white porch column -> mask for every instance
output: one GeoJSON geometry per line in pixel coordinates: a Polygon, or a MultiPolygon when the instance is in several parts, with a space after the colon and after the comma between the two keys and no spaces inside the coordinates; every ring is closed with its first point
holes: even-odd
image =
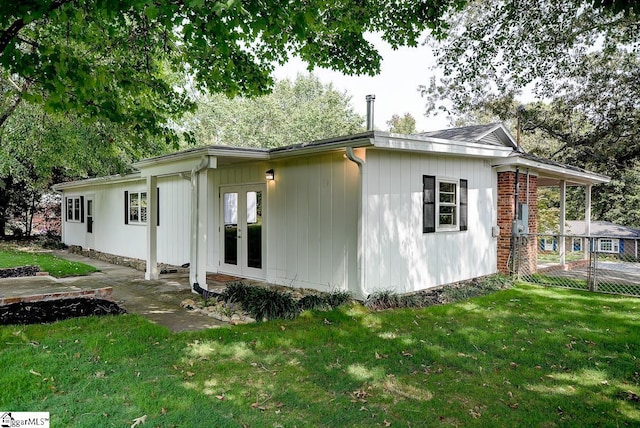
{"type": "Polygon", "coordinates": [[[560,225],[559,232],[560,234],[558,243],[559,247],[560,265],[564,266],[566,262],[565,258],[566,248],[565,242],[566,226],[566,181],[562,180],[560,182],[560,225]]]}
{"type": "MultiPolygon", "coordinates": [[[[591,234],[591,199],[592,185],[588,183],[585,187],[585,229],[584,234],[589,238],[591,234]]],[[[590,251],[590,241],[588,238],[584,244],[584,249],[585,259],[588,259],[590,251]]]]}
{"type": "Polygon", "coordinates": [[[212,159],[207,156],[202,158],[199,165],[195,166],[191,171],[190,179],[191,183],[191,228],[190,251],[190,263],[189,278],[192,289],[196,283],[202,289],[207,290],[206,275],[208,220],[208,175],[207,168],[214,168],[216,165],[215,159],[212,159]]]}
{"type": "Polygon", "coordinates": [[[157,221],[158,209],[157,186],[157,176],[151,175],[147,177],[147,250],[145,278],[147,280],[153,280],[158,279],[159,275],[157,264],[157,221]]]}
{"type": "Polygon", "coordinates": [[[196,274],[200,285],[203,289],[208,290],[207,281],[206,281],[208,245],[209,244],[208,233],[209,209],[209,200],[208,169],[204,169],[199,173],[197,178],[198,182],[198,207],[198,219],[196,243],[197,247],[196,255],[197,259],[196,264],[196,274]]]}

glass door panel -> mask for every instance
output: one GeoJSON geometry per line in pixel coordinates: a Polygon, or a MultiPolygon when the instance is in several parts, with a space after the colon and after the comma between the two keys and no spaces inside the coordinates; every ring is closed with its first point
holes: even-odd
{"type": "Polygon", "coordinates": [[[221,209],[221,272],[252,278],[264,278],[264,238],[265,234],[263,208],[264,185],[245,185],[221,188],[221,209]]]}
{"type": "Polygon", "coordinates": [[[234,192],[230,193],[224,193],[223,198],[224,233],[224,238],[223,242],[224,250],[224,263],[234,265],[238,265],[238,251],[237,247],[238,243],[238,193],[234,192]]]}
{"type": "Polygon", "coordinates": [[[246,193],[247,207],[247,266],[253,268],[262,269],[262,191],[249,191],[246,193]]]}

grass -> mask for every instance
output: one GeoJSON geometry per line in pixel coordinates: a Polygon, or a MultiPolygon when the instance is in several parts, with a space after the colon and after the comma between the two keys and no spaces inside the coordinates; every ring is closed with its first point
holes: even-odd
{"type": "Polygon", "coordinates": [[[97,271],[95,267],[81,263],[65,260],[50,253],[21,251],[9,248],[0,248],[0,268],[10,268],[30,265],[39,267],[41,271],[48,272],[51,276],[58,277],[81,276],[97,271]]]}
{"type": "Polygon", "coordinates": [[[534,427],[593,426],[638,426],[640,418],[640,300],[636,299],[520,284],[508,290],[454,304],[426,308],[372,312],[357,304],[326,312],[305,312],[298,318],[230,328],[174,334],[135,315],[77,319],[46,325],[0,327],[0,402],[6,411],[51,411],[52,426],[86,427],[131,425],[136,417],[147,416],[145,426],[287,427],[396,426],[530,426],[534,427]]]}

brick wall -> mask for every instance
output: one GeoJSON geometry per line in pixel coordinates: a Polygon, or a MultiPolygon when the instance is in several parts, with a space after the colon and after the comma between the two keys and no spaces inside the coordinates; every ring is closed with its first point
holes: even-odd
{"type": "MultiPolygon", "coordinates": [[[[500,235],[498,239],[497,251],[498,271],[509,275],[510,271],[509,261],[511,254],[512,239],[511,235],[512,223],[515,216],[515,202],[514,197],[516,176],[516,172],[499,172],[498,177],[497,202],[497,223],[500,228],[500,235]]],[[[521,267],[529,272],[534,272],[537,264],[537,245],[535,237],[537,230],[537,176],[529,175],[529,234],[534,236],[530,239],[520,241],[521,245],[525,245],[523,256],[526,262],[521,267]]],[[[518,202],[527,203],[527,174],[520,172],[518,180],[520,184],[518,202]]]]}

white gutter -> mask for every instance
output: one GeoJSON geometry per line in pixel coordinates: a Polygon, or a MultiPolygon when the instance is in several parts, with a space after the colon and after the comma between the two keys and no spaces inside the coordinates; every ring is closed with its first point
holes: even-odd
{"type": "MultiPolygon", "coordinates": [[[[199,173],[208,167],[209,163],[209,159],[207,156],[203,156],[201,162],[191,170],[190,180],[192,193],[192,202],[191,231],[190,254],[190,283],[192,287],[192,291],[197,292],[200,288],[198,280],[198,244],[199,222],[199,173]]],[[[204,278],[205,287],[206,285],[206,278],[204,278]]],[[[182,174],[181,178],[185,178],[182,174]]]]}
{"type": "Polygon", "coordinates": [[[364,243],[364,235],[365,229],[363,213],[363,200],[365,196],[364,187],[366,182],[365,177],[366,168],[365,167],[365,161],[354,154],[353,147],[346,147],[346,155],[348,159],[358,165],[360,175],[358,208],[357,247],[357,272],[359,287],[359,292],[364,300],[367,298],[366,292],[365,281],[366,277],[365,272],[364,243]]]}

